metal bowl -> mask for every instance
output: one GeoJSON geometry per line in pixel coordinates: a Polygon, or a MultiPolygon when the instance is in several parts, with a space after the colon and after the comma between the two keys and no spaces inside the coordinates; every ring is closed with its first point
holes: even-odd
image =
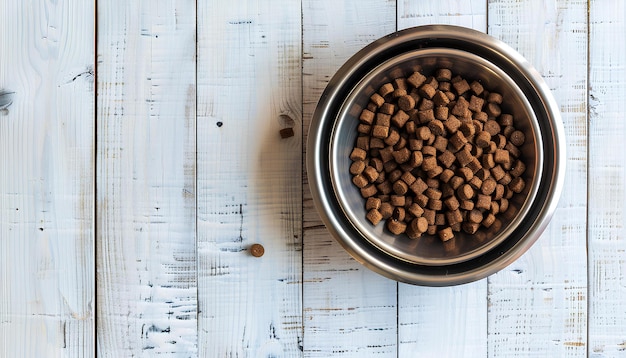
{"type": "Polygon", "coordinates": [[[519,257],[535,242],[547,225],[554,211],[563,185],[564,167],[564,135],[558,108],[547,86],[531,65],[509,46],[485,34],[470,29],[446,25],[417,27],[397,32],[376,41],[357,53],[342,66],[331,80],[320,99],[312,120],[307,145],[307,170],[314,201],[324,223],[336,239],[355,259],[376,272],[402,282],[432,286],[454,285],[481,279],[505,267],[519,257]],[[365,219],[364,201],[351,182],[349,154],[355,143],[359,112],[367,105],[370,95],[383,84],[401,76],[407,76],[419,67],[427,75],[443,66],[466,78],[480,81],[486,89],[503,94],[503,113],[513,114],[517,128],[525,133],[527,140],[520,149],[527,168],[524,175],[527,184],[524,191],[512,202],[511,210],[503,214],[500,225],[495,229],[481,231],[475,235],[457,234],[453,245],[445,245],[435,237],[426,237],[416,240],[390,234],[381,225],[373,226],[365,219]]]}

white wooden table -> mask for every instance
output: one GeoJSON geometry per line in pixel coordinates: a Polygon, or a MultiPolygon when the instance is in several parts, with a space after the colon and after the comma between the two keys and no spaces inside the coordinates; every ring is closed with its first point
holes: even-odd
{"type": "Polygon", "coordinates": [[[187,357],[626,357],[626,171],[624,101],[626,97],[626,6],[622,0],[462,0],[415,1],[361,0],[97,1],[0,0],[0,87],[14,92],[12,104],[0,114],[0,357],[145,357],[158,356],[187,357]],[[370,42],[397,29],[436,23],[456,24],[481,30],[510,44],[534,64],[550,86],[560,106],[567,136],[567,174],[563,196],[552,222],[536,245],[510,267],[480,282],[448,288],[426,288],[397,283],[369,271],[351,259],[329,235],[313,207],[303,166],[305,137],[315,105],[330,76],[350,56],[370,42]],[[253,243],[263,244],[266,254],[256,259],[248,250],[253,243]],[[292,127],[297,135],[281,140],[279,129],[292,127]]]}

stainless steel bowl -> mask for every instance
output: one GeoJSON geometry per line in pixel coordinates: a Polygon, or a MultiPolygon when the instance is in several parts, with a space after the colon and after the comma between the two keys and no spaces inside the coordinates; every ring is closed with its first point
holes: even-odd
{"type": "Polygon", "coordinates": [[[531,65],[509,46],[487,35],[470,29],[446,25],[417,27],[397,32],[380,39],[361,50],[345,63],[332,78],[320,99],[312,120],[307,147],[307,169],[314,202],[327,228],[344,248],[358,261],[373,270],[395,280],[420,285],[441,286],[465,283],[485,277],[505,267],[524,253],[538,238],[554,212],[563,183],[564,167],[564,135],[558,108],[547,86],[531,65]],[[359,112],[368,102],[369,96],[383,84],[400,75],[408,75],[419,67],[427,74],[440,67],[446,67],[467,78],[479,80],[485,88],[503,93],[503,113],[512,113],[517,127],[525,132],[527,140],[521,150],[527,169],[525,173],[526,188],[513,204],[515,210],[503,218],[499,230],[483,231],[478,235],[457,235],[453,249],[449,249],[438,240],[430,237],[416,240],[390,234],[379,225],[374,227],[365,218],[364,202],[358,191],[351,183],[349,154],[354,145],[359,112]]]}

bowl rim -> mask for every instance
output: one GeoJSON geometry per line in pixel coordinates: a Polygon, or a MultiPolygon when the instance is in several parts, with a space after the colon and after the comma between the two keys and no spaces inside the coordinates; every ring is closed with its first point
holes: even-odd
{"type": "Polygon", "coordinates": [[[479,31],[454,25],[424,25],[401,30],[380,38],[356,53],[332,77],[321,96],[312,118],[306,145],[306,165],[308,181],[314,204],[323,222],[331,234],[354,259],[377,273],[400,282],[428,286],[450,286],[479,280],[501,270],[517,259],[533,245],[547,226],[557,206],[564,182],[565,164],[565,139],[564,130],[558,106],[547,85],[536,69],[515,50],[501,41],[479,31]],[[351,78],[360,77],[385,57],[387,52],[400,53],[415,47],[439,46],[461,48],[487,58],[509,74],[526,95],[536,113],[543,137],[544,154],[543,173],[540,181],[546,184],[539,187],[536,200],[532,206],[532,217],[521,224],[510,238],[483,255],[459,264],[444,266],[428,266],[409,263],[386,254],[358,235],[351,223],[343,219],[330,183],[328,163],[329,133],[351,78]]]}

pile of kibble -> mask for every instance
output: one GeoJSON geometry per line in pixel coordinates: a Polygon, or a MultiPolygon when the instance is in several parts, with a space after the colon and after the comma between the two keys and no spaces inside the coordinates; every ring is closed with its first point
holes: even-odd
{"type": "Polygon", "coordinates": [[[483,227],[492,229],[501,225],[500,214],[513,211],[512,198],[524,190],[525,182],[522,176],[526,168],[521,156],[520,146],[525,142],[525,134],[515,128],[513,115],[502,112],[503,95],[487,91],[479,81],[470,81],[442,67],[428,77],[419,71],[384,84],[370,98],[369,104],[360,113],[355,146],[350,155],[352,180],[365,200],[366,217],[375,226],[383,220],[388,231],[396,235],[405,234],[414,240],[423,234],[438,235],[443,242],[454,238],[455,232],[474,234],[483,227]]]}

